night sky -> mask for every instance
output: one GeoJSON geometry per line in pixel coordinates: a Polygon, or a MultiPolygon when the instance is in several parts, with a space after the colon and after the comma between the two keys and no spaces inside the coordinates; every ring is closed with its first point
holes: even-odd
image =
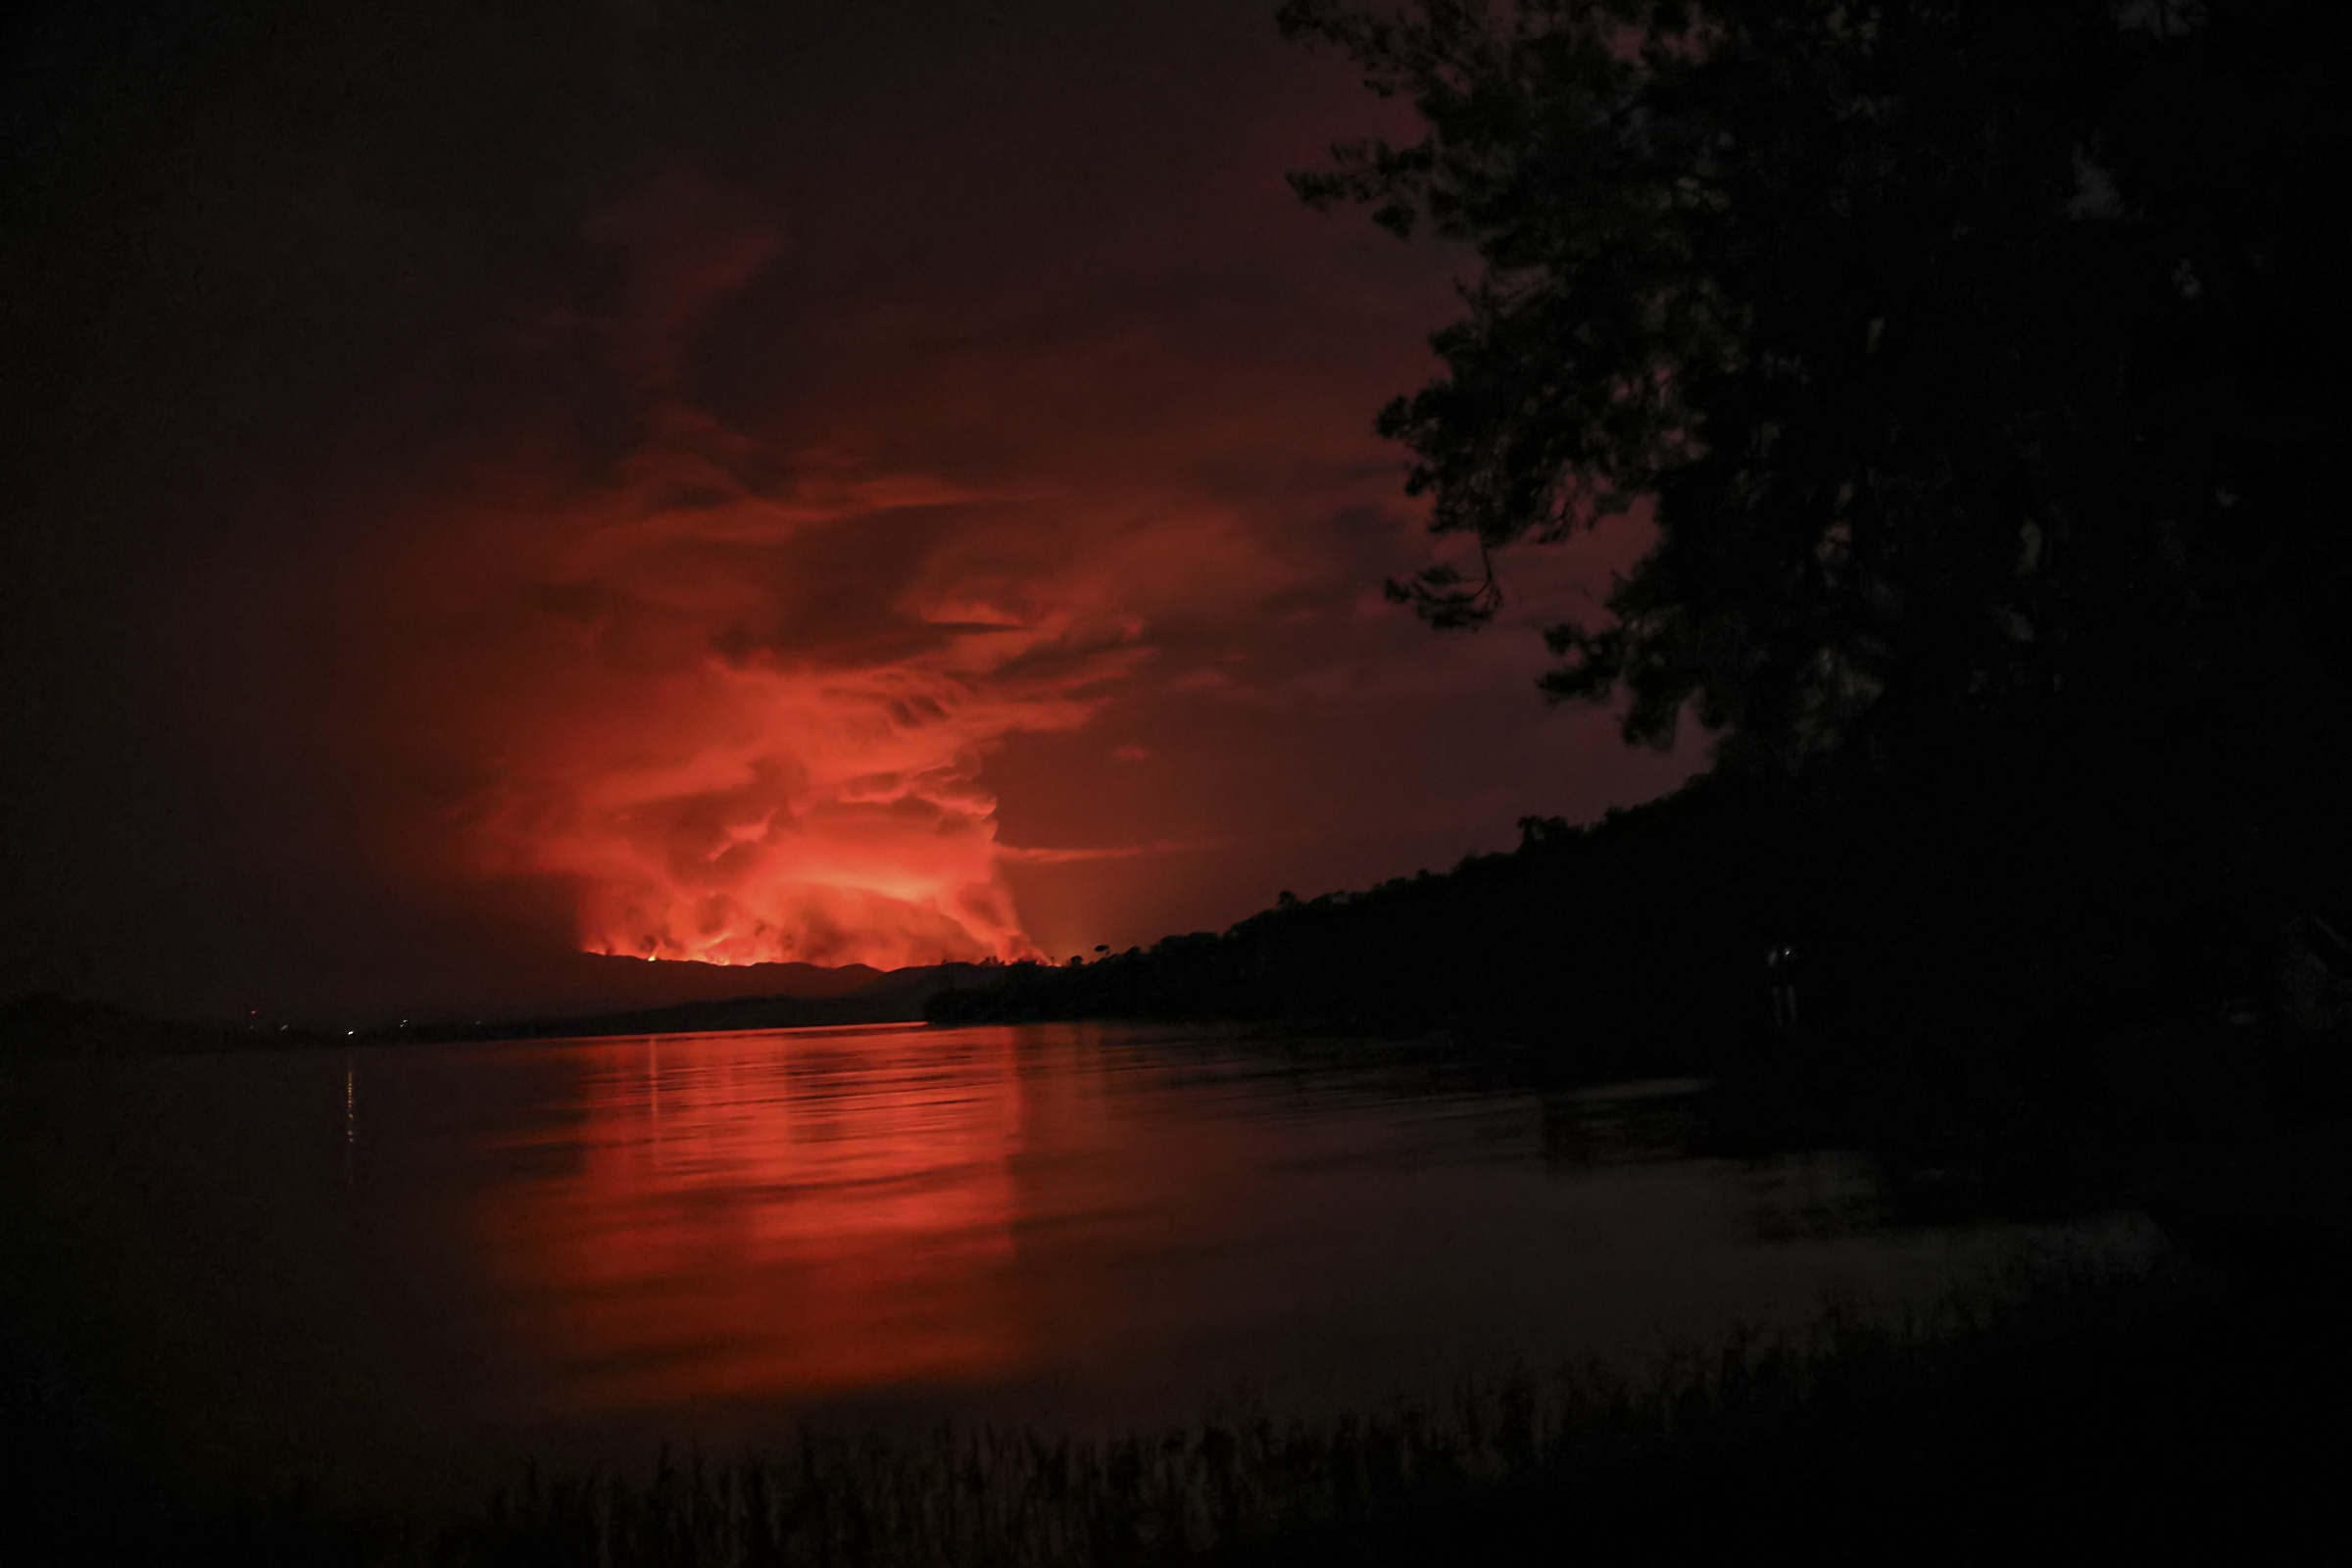
{"type": "Polygon", "coordinates": [[[1282,177],[1335,140],[1400,123],[1337,60],[1283,45],[1264,0],[807,0],[782,6],[58,6],[6,24],[0,619],[0,995],[50,988],[166,1013],[335,1019],[579,1003],[576,953],[886,965],[1118,948],[1510,845],[1522,813],[1585,815],[1657,795],[1704,760],[1700,736],[1670,756],[1623,749],[1608,713],[1542,703],[1540,624],[1580,608],[1643,543],[1639,520],[1505,564],[1510,612],[1479,635],[1434,635],[1379,592],[1432,558],[1397,450],[1371,433],[1379,405],[1427,379],[1461,256],[1298,204],[1282,177]]]}

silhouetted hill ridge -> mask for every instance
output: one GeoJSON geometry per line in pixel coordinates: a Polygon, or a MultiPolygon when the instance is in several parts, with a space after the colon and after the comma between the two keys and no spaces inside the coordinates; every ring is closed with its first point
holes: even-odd
{"type": "Polygon", "coordinates": [[[2126,796],[2045,760],[1990,762],[1897,787],[1867,778],[1801,792],[1712,772],[1672,795],[1589,824],[1526,817],[1518,848],[1351,892],[1282,901],[1219,933],[1194,932],[1082,966],[1008,965],[985,987],[938,995],[927,1014],[937,1024],[1081,1017],[1237,1018],[1383,1036],[1441,1034],[1507,1042],[1571,1058],[1578,1074],[1706,1069],[1775,1035],[1775,985],[1791,989],[1796,1030],[1813,1039],[2053,1040],[2187,1014],[2276,1010],[2282,943],[2294,916],[2344,897],[2324,863],[2248,852],[2242,837],[2156,789],[2126,796]]]}

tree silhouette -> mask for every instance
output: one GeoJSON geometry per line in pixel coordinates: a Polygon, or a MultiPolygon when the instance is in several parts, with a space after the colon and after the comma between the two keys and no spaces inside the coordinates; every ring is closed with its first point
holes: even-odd
{"type": "Polygon", "coordinates": [[[2121,748],[2196,723],[2242,742],[2346,699],[2346,638],[2330,606],[2351,581],[2327,448],[2343,417],[2346,310],[2323,198],[2352,168],[2331,83],[2345,58],[2342,8],[2286,0],[1419,0],[1385,9],[1290,0],[1284,30],[1345,49],[1377,92],[1414,105],[1419,140],[1351,142],[1293,183],[1311,203],[1360,202],[1399,235],[1427,226],[1477,251],[1464,318],[1433,337],[1446,372],[1379,416],[1415,456],[1408,488],[1430,498],[1432,529],[1476,540],[1484,569],[1437,566],[1390,589],[1439,627],[1478,624],[1500,603],[1491,551],[1562,537],[1641,503],[1654,507],[1655,545],[1608,597],[1605,622],[1553,627],[1555,698],[1628,697],[1626,738],[1662,744],[1687,707],[1724,733],[1722,758],[1801,773],[1831,759],[1896,760],[2039,736],[2121,748]]]}
{"type": "MultiPolygon", "coordinates": [[[[1401,235],[1435,227],[1481,259],[1459,320],[1435,336],[1445,373],[1384,413],[1438,530],[1494,549],[1557,539],[1637,505],[1654,511],[1655,544],[1610,594],[1605,621],[1553,629],[1555,698],[1625,698],[1628,739],[1662,741],[1687,710],[1719,730],[1719,766],[1672,798],[1588,828],[1531,817],[1519,851],[1347,896],[1294,896],[1227,930],[943,1002],[941,1017],[1240,1016],[1350,1031],[1449,1032],[1543,1044],[1578,1071],[1712,1069],[1749,1032],[1806,1054],[1826,1077],[1962,1118],[2025,1096],[2067,1116],[2101,1038],[2229,1015],[2338,1017],[2304,930],[2352,930],[2352,750],[2339,736],[2352,695],[2352,558],[2333,447],[2351,418],[2352,314],[2327,196],[2352,185],[2352,119],[2336,109],[2352,9],[2300,0],[1291,0],[1281,19],[1293,36],[1335,43],[1420,117],[1417,140],[1347,144],[1296,184],[1312,202],[1360,202],[1401,235]]],[[[1434,569],[1393,589],[1438,625],[1477,625],[1499,604],[1493,572],[1434,569]]]]}

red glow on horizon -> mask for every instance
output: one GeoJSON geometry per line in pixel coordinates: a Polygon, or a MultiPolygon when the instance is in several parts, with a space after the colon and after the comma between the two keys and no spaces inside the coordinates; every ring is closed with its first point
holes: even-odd
{"type": "MultiPolygon", "coordinates": [[[[1076,333],[935,343],[927,326],[956,303],[870,305],[799,369],[715,375],[692,351],[747,330],[727,307],[779,294],[784,238],[773,199],[683,174],[659,177],[590,225],[617,283],[593,311],[552,317],[538,328],[593,371],[610,414],[585,430],[567,405],[504,430],[393,536],[397,561],[355,589],[395,603],[412,653],[387,663],[436,814],[402,856],[514,900],[538,944],[558,935],[595,955],[737,966],[794,962],[893,967],[1037,956],[1109,936],[1132,941],[1235,918],[1280,885],[1237,845],[1277,846],[1326,886],[1364,873],[1327,846],[1368,830],[1421,837],[1427,800],[1363,785],[1400,776],[1390,710],[1474,710],[1474,694],[1521,677],[1534,612],[1516,650],[1494,638],[1438,648],[1368,590],[1413,536],[1348,390],[1369,373],[1343,359],[1338,393],[1290,378],[1331,346],[1327,335],[1269,340],[1213,315],[1150,328],[1066,299],[1076,333]],[[1001,829],[996,786],[1016,812],[1001,829]]],[[[1515,746],[1493,804],[1435,778],[1462,817],[1504,822],[1523,812],[1550,740],[1515,746]]]]}
{"type": "Polygon", "coordinates": [[[945,692],[923,697],[920,671],[881,670],[814,680],[777,672],[712,673],[712,719],[747,738],[687,745],[676,762],[650,770],[617,769],[582,782],[564,826],[545,833],[531,848],[540,867],[570,877],[579,889],[581,946],[598,954],[732,965],[798,961],[891,968],[945,961],[1010,960],[1034,955],[998,871],[993,798],[975,782],[978,740],[968,727],[1050,721],[1044,712],[949,713],[945,692]]]}
{"type": "Polygon", "coordinates": [[[515,553],[501,564],[503,605],[474,612],[517,649],[528,702],[498,703],[497,769],[469,809],[478,870],[555,880],[572,890],[579,947],[595,954],[729,965],[797,962],[883,967],[1035,956],[1001,873],[993,795],[979,782],[983,756],[1007,735],[1077,727],[1097,710],[1103,682],[1133,667],[1133,627],[1055,577],[1052,521],[1035,501],[747,433],[691,401],[680,384],[682,346],[709,310],[773,258],[780,243],[762,211],[707,185],[661,187],[607,220],[637,285],[602,339],[636,386],[641,417],[631,449],[589,486],[544,496],[499,525],[515,553]]]}
{"type": "Polygon", "coordinates": [[[775,7],[578,28],[460,27],[422,51],[398,20],[307,33],[300,63],[347,113],[313,114],[311,92],[172,98],[172,199],[122,205],[79,186],[60,282],[55,396],[27,406],[24,568],[6,575],[25,698],[0,710],[24,788],[10,797],[12,988],[107,998],[157,1015],[349,1018],[589,1013],[612,1001],[754,988],[763,960],[880,966],[1125,948],[1246,918],[1277,893],[1357,887],[1508,845],[1523,814],[1585,816],[1661,793],[1699,765],[1703,738],[1670,757],[1617,747],[1606,712],[1548,710],[1532,694],[1544,625],[1583,614],[1647,536],[1644,519],[1508,563],[1511,611],[1480,638],[1432,638],[1377,587],[1439,560],[1373,412],[1439,369],[1426,335],[1459,314],[1460,246],[1396,243],[1349,213],[1309,213],[1282,179],[1340,134],[1409,134],[1410,107],[1370,103],[1344,60],[1295,51],[1247,7],[1074,7],[1008,30],[969,6],[915,36],[876,7],[775,7]]]}
{"type": "Polygon", "coordinates": [[[1078,689],[1099,677],[1102,661],[1084,660],[1046,679],[1007,671],[1012,662],[1051,654],[1066,628],[1054,616],[1014,625],[901,606],[924,646],[860,667],[766,651],[735,655],[698,650],[654,672],[601,669],[596,702],[516,756],[483,823],[502,865],[560,879],[573,889],[581,948],[605,955],[735,965],[792,962],[883,967],[1035,956],[1001,872],[994,799],[977,777],[984,749],[1013,731],[1073,727],[1094,708],[1078,689]]]}

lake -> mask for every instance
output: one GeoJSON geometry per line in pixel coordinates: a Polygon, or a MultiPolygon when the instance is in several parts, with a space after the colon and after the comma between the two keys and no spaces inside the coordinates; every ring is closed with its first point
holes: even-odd
{"type": "Polygon", "coordinates": [[[1280,1046],[1196,1028],[1071,1025],[952,1030],[893,1027],[20,1064],[7,1076],[0,1289],[11,1348],[56,1418],[195,1483],[296,1474],[385,1500],[471,1496],[522,1461],[642,1464],[662,1443],[724,1454],[814,1422],[1034,1421],[1100,1430],[1180,1422],[1238,1401],[1307,1415],[1442,1393],[1464,1376],[1592,1358],[1628,1363],[1750,1323],[1797,1322],[1832,1301],[1899,1307],[1983,1271],[2014,1235],[1873,1229],[1868,1182],[1854,1162],[1825,1155],[1751,1166],[1682,1157],[1676,1139],[1688,1085],[1543,1095],[1334,1050],[1280,1046]]]}

